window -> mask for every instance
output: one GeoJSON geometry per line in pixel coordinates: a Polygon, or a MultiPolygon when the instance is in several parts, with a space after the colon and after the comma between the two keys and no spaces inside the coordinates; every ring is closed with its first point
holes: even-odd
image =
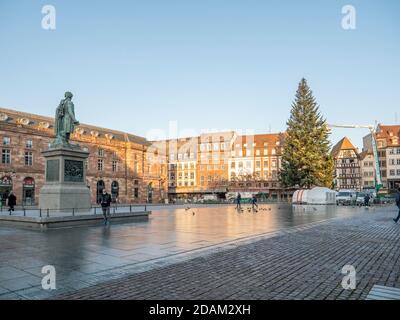
{"type": "Polygon", "coordinates": [[[395,175],[400,176],[400,169],[397,169],[397,174],[395,175]]]}
{"type": "Polygon", "coordinates": [[[393,170],[390,170],[389,174],[390,176],[394,176],[395,174],[395,170],[391,169],[393,170]]]}
{"type": "Polygon", "coordinates": [[[139,196],[139,188],[138,187],[134,187],[134,197],[136,200],[139,196]]]}
{"type": "Polygon", "coordinates": [[[194,173],[192,171],[190,174],[190,179],[194,179],[194,173]]]}
{"type": "Polygon", "coordinates": [[[256,151],[256,156],[260,156],[260,150],[258,148],[256,151]]]}
{"type": "Polygon", "coordinates": [[[33,141],[31,140],[26,140],[26,146],[25,144],[26,148],[31,149],[33,146],[33,141]]]}
{"type": "Polygon", "coordinates": [[[113,172],[117,172],[118,170],[118,161],[114,160],[112,162],[112,170],[113,172]]]}
{"type": "Polygon", "coordinates": [[[98,149],[98,155],[99,157],[103,157],[104,155],[104,150],[102,149],[98,149]]]}
{"type": "Polygon", "coordinates": [[[11,144],[11,140],[10,137],[3,137],[3,145],[10,145],[11,144]]]}
{"type": "Polygon", "coordinates": [[[235,169],[235,162],[232,162],[231,165],[231,169],[235,169]]]}
{"type": "Polygon", "coordinates": [[[268,168],[268,160],[265,160],[263,163],[264,168],[268,168]]]}
{"type": "Polygon", "coordinates": [[[11,162],[11,151],[8,149],[3,149],[2,152],[2,164],[10,164],[11,162]]]}
{"type": "Polygon", "coordinates": [[[214,143],[213,145],[213,149],[214,151],[218,151],[219,149],[219,143],[214,143]]]}
{"type": "Polygon", "coordinates": [[[26,153],[25,151],[25,158],[24,156],[25,162],[25,166],[32,166],[33,162],[33,155],[31,151],[27,151],[26,153]]]}
{"type": "Polygon", "coordinates": [[[97,165],[98,171],[103,171],[103,159],[98,159],[97,165]]]}
{"type": "Polygon", "coordinates": [[[261,168],[261,161],[256,161],[256,168],[259,169],[261,168]]]}

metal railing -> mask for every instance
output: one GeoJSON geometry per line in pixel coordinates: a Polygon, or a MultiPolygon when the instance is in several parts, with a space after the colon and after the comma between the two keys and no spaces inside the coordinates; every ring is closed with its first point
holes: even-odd
{"type": "MultiPolygon", "coordinates": [[[[65,208],[61,209],[39,208],[35,208],[31,207],[29,208],[22,206],[20,207],[16,206],[14,210],[10,210],[8,206],[0,206],[0,215],[18,216],[29,217],[57,217],[74,216],[97,215],[102,215],[103,211],[101,206],[92,206],[89,208],[65,208]]],[[[129,213],[147,211],[147,204],[112,204],[110,207],[110,214],[114,214],[120,212],[129,213]]]]}

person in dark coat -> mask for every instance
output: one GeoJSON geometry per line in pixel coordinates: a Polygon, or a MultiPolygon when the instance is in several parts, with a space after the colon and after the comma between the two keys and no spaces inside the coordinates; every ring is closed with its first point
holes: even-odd
{"type": "Polygon", "coordinates": [[[11,215],[11,211],[14,211],[14,207],[16,204],[16,198],[15,194],[11,191],[9,195],[8,194],[8,199],[7,199],[8,201],[9,211],[11,215]]]}
{"type": "Polygon", "coordinates": [[[107,193],[105,189],[103,189],[103,192],[101,196],[100,203],[102,208],[104,219],[104,223],[105,225],[109,222],[108,221],[110,214],[111,195],[107,193]]]}
{"type": "Polygon", "coordinates": [[[370,195],[367,193],[364,198],[364,204],[367,208],[369,205],[370,199],[370,195]]]}
{"type": "Polygon", "coordinates": [[[398,207],[399,211],[397,217],[393,219],[396,224],[399,221],[400,217],[400,187],[398,187],[395,197],[396,205],[398,207]]]}
{"type": "Polygon", "coordinates": [[[255,195],[253,195],[252,199],[251,203],[252,201],[252,209],[253,211],[257,209],[256,208],[258,209],[257,199],[255,195]]]}
{"type": "Polygon", "coordinates": [[[239,192],[236,199],[236,208],[237,210],[241,210],[241,195],[239,192]]]}

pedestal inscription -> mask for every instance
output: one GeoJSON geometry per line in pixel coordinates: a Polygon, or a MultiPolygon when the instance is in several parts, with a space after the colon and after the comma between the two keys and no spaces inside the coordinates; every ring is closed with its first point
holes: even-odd
{"type": "Polygon", "coordinates": [[[55,159],[51,160],[47,160],[46,165],[46,181],[49,182],[55,182],[59,181],[60,176],[59,175],[60,167],[60,163],[58,159],[55,159]]]}

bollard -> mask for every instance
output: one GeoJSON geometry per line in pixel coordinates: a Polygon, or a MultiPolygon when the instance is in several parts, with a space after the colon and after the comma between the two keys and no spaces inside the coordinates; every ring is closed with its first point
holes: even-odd
{"type": "Polygon", "coordinates": [[[147,209],[147,205],[146,204],[144,210],[146,213],[147,209]]]}
{"type": "Polygon", "coordinates": [[[96,216],[96,207],[94,207],[94,213],[96,216]]]}
{"type": "Polygon", "coordinates": [[[26,216],[26,209],[24,207],[23,212],[24,212],[24,216],[26,216]]]}
{"type": "Polygon", "coordinates": [[[132,205],[129,206],[130,210],[129,208],[131,214],[132,210],[132,205]]]}
{"type": "Polygon", "coordinates": [[[76,209],[72,208],[72,216],[76,215],[75,214],[75,210],[76,209]]]}
{"type": "Polygon", "coordinates": [[[39,216],[42,217],[42,211],[40,207],[39,212],[39,216]]]}
{"type": "Polygon", "coordinates": [[[49,209],[47,207],[47,217],[49,217],[49,209]]]}

